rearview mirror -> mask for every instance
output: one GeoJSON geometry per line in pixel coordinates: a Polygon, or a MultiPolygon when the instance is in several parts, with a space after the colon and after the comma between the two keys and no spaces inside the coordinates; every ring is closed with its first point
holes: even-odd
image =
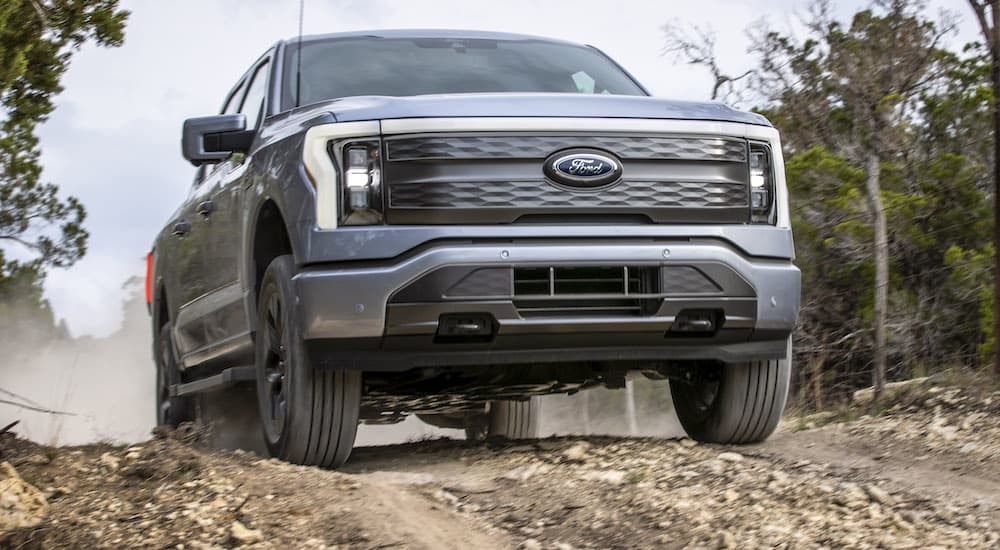
{"type": "Polygon", "coordinates": [[[247,153],[252,143],[256,132],[246,130],[246,118],[242,113],[191,118],[184,121],[182,133],[182,153],[185,158],[197,167],[206,162],[220,161],[226,159],[234,153],[247,153]]]}

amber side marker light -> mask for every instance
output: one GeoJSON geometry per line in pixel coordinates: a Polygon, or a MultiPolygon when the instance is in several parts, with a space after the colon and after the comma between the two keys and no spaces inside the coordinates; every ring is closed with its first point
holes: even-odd
{"type": "Polygon", "coordinates": [[[145,295],[145,301],[148,307],[151,305],[152,285],[152,271],[153,253],[152,251],[147,254],[146,259],[145,295]]]}

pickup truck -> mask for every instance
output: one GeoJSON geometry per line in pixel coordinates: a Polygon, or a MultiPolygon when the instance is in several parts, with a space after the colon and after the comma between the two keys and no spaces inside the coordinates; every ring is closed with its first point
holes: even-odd
{"type": "Polygon", "coordinates": [[[720,104],[658,100],[617,63],[594,47],[524,35],[466,31],[406,30],[302,36],[279,42],[257,59],[226,95],[219,114],[184,121],[181,150],[198,169],[187,198],[162,229],[148,258],[147,290],[157,372],[157,423],[170,426],[194,419],[193,401],[231,384],[255,385],[262,432],[271,455],[295,463],[334,467],[346,462],[360,423],[392,423],[414,414],[434,425],[464,429],[469,437],[535,437],[539,417],[538,396],[625,385],[627,375],[667,379],[680,423],[695,440],[736,444],[763,440],[774,430],[786,401],[791,367],[791,335],[799,309],[800,273],[795,264],[779,133],[764,117],[720,104]]]}

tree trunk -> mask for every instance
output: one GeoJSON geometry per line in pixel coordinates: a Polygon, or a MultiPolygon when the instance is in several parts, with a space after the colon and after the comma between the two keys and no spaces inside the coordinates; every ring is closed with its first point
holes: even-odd
{"type": "Polygon", "coordinates": [[[994,289],[993,326],[994,344],[993,367],[995,376],[1000,379],[1000,327],[1000,11],[995,0],[991,4],[992,32],[988,34],[987,39],[991,54],[991,77],[994,96],[993,114],[994,134],[994,166],[993,170],[994,182],[993,197],[994,231],[993,239],[994,245],[994,289]]]}
{"type": "Polygon", "coordinates": [[[880,156],[877,149],[869,152],[865,157],[866,187],[869,209],[872,215],[875,243],[875,286],[873,316],[873,326],[875,338],[875,348],[873,370],[873,387],[875,401],[880,397],[885,382],[886,370],[886,320],[889,280],[889,257],[886,220],[880,193],[880,156]]]}

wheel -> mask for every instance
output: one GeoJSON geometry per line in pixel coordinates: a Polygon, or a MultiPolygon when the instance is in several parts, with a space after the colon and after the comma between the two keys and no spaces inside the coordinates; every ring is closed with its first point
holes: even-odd
{"type": "Polygon", "coordinates": [[[489,435],[490,417],[486,412],[469,416],[465,420],[464,429],[466,440],[473,441],[481,441],[486,439],[489,435]]]}
{"type": "Polygon", "coordinates": [[[181,374],[177,365],[175,349],[172,338],[171,325],[169,322],[162,326],[157,336],[156,343],[156,421],[158,426],[177,427],[180,423],[194,420],[194,410],[191,398],[171,396],[169,392],[171,386],[181,383],[181,374]]]}
{"type": "Polygon", "coordinates": [[[314,369],[293,321],[291,305],[295,303],[291,280],[295,272],[294,262],[289,254],[274,259],[267,268],[262,280],[258,303],[255,344],[255,360],[258,402],[266,446],[273,457],[293,463],[333,468],[345,463],[352,449],[356,435],[360,409],[361,373],[357,371],[331,371],[314,369]]]}
{"type": "Polygon", "coordinates": [[[510,439],[530,439],[538,437],[539,406],[539,398],[533,398],[523,401],[494,401],[490,403],[489,416],[489,422],[486,434],[491,437],[502,437],[510,439]]]}
{"type": "Polygon", "coordinates": [[[728,444],[743,444],[763,441],[773,432],[777,425],[785,405],[789,386],[791,366],[791,346],[789,341],[785,359],[724,364],[691,381],[670,379],[670,389],[678,418],[688,435],[697,441],[728,444]]]}

